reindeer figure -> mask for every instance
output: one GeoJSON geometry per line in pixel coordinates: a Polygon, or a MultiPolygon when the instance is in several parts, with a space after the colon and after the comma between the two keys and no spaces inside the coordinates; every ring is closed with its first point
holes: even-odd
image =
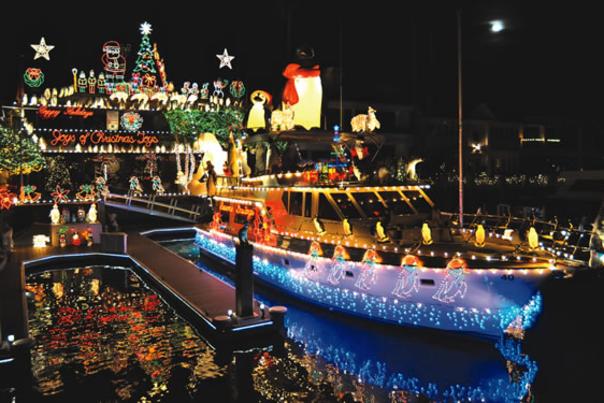
{"type": "Polygon", "coordinates": [[[351,120],[351,126],[353,132],[364,132],[371,133],[375,130],[380,128],[381,126],[375,115],[376,110],[369,106],[368,110],[368,114],[361,114],[354,116],[351,120]]]}

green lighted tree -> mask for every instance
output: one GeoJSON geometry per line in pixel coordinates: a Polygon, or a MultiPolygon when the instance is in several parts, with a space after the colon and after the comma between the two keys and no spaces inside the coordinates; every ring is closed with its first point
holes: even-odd
{"type": "Polygon", "coordinates": [[[0,172],[9,176],[40,171],[45,165],[45,161],[41,153],[39,146],[28,136],[6,127],[0,127],[0,172]]]}
{"type": "Polygon", "coordinates": [[[140,28],[142,38],[133,72],[133,81],[140,86],[149,87],[154,87],[157,81],[154,55],[153,50],[149,36],[152,30],[151,25],[145,21],[140,28]]]}
{"type": "Polygon", "coordinates": [[[56,187],[59,186],[64,189],[67,188],[72,188],[71,174],[70,173],[69,166],[66,160],[63,156],[58,156],[54,157],[47,157],[46,160],[48,174],[46,178],[45,189],[50,192],[55,191],[56,187]]]}

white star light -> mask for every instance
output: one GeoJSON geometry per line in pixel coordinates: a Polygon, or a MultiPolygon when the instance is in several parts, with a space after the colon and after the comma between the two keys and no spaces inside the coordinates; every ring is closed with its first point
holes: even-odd
{"type": "Polygon", "coordinates": [[[216,56],[220,61],[219,69],[220,68],[227,67],[230,69],[232,69],[231,61],[236,57],[232,56],[229,56],[228,53],[227,49],[225,48],[223,52],[223,54],[217,54],[216,56]]]}
{"type": "Polygon", "coordinates": [[[34,61],[35,60],[41,57],[45,58],[46,60],[50,60],[49,52],[56,46],[51,45],[47,45],[44,37],[42,37],[39,44],[31,44],[30,46],[34,49],[36,53],[34,57],[34,61]]]}
{"type": "Polygon", "coordinates": [[[149,35],[152,31],[152,25],[145,21],[140,26],[140,32],[144,35],[149,35]]]}

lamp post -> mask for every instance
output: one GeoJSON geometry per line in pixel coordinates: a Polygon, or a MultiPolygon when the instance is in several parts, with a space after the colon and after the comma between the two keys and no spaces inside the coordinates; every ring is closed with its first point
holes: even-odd
{"type": "Polygon", "coordinates": [[[462,90],[462,44],[461,21],[461,8],[457,12],[457,45],[458,91],[458,100],[457,98],[458,108],[457,114],[458,122],[458,172],[459,214],[459,225],[461,229],[463,226],[463,113],[462,90]]]}
{"type": "MultiPolygon", "coordinates": [[[[457,115],[458,137],[458,176],[459,212],[458,210],[460,228],[463,227],[463,94],[462,85],[463,81],[462,70],[462,14],[461,9],[458,9],[457,14],[457,66],[458,78],[457,76],[458,85],[457,92],[458,90],[457,99],[458,106],[457,115]]],[[[503,20],[494,20],[489,22],[490,26],[490,32],[496,34],[501,32],[506,28],[503,20]]]]}

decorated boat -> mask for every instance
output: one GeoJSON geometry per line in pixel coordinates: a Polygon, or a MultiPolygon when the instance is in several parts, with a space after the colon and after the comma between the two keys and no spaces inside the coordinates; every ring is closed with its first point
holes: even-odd
{"type": "Polygon", "coordinates": [[[473,333],[496,337],[506,332],[520,335],[533,324],[542,306],[540,286],[546,279],[571,277],[578,268],[583,267],[589,255],[589,234],[570,227],[562,227],[533,218],[522,219],[509,216],[467,215],[463,226],[459,225],[456,215],[439,212],[428,194],[430,186],[419,184],[363,184],[340,177],[336,180],[315,171],[266,175],[234,181],[230,178],[220,181],[214,199],[215,211],[211,222],[198,230],[197,241],[205,253],[234,264],[238,235],[245,225],[248,239],[255,245],[254,270],[258,280],[303,300],[345,313],[397,324],[473,333]]]}

